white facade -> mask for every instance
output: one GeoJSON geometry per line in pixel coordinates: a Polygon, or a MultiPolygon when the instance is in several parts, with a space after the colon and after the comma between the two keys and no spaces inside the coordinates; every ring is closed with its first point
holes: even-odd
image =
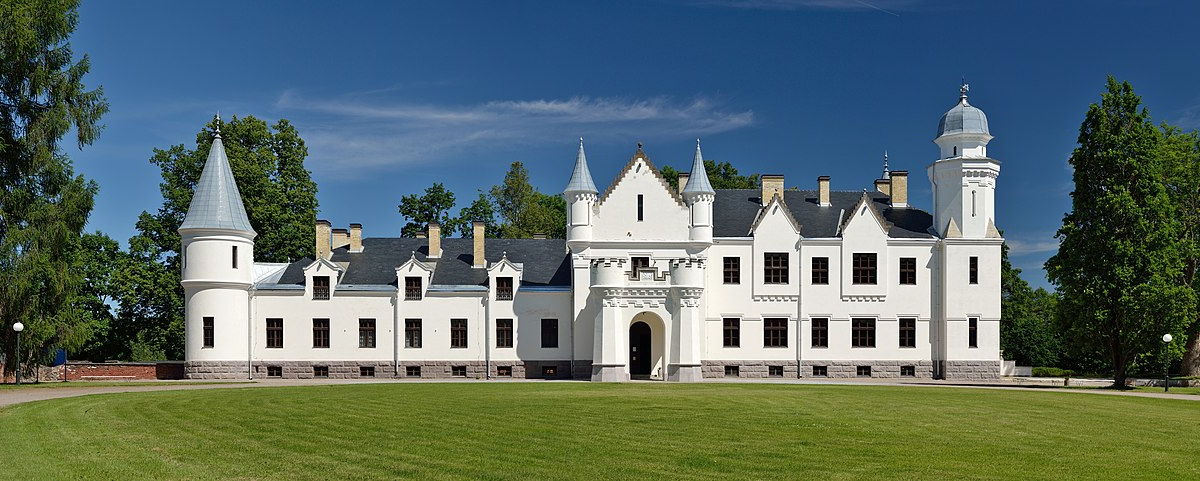
{"type": "Polygon", "coordinates": [[[573,377],[607,382],[641,377],[685,382],[720,377],[885,377],[992,378],[1000,375],[1000,237],[995,226],[994,191],[1000,163],[986,156],[987,124],[954,117],[969,109],[964,90],[960,103],[943,118],[938,137],[941,154],[927,169],[935,194],[932,214],[907,204],[907,172],[886,173],[874,192],[830,192],[826,181],[816,190],[787,190],[776,176],[760,190],[713,190],[697,148],[692,171],[679,192],[671,188],[640,147],[603,194],[594,187],[581,144],[573,176],[564,194],[568,204],[567,239],[482,239],[441,239],[432,225],[429,239],[361,239],[361,231],[332,237],[327,223],[318,222],[317,261],[251,265],[253,231],[183,229],[187,299],[187,372],[190,377],[573,377]],[[232,246],[239,246],[239,268],[228,267],[232,246]]]}

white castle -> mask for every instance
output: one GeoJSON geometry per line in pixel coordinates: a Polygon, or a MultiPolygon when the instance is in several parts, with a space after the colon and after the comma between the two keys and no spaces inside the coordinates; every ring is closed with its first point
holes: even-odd
{"type": "Polygon", "coordinates": [[[346,231],[316,220],[316,259],[280,264],[253,262],[255,232],[248,220],[218,130],[187,216],[181,227],[186,315],[186,373],[189,378],[444,378],[572,378],[611,382],[642,378],[684,382],[726,377],[852,377],[982,379],[1000,376],[1000,263],[1002,239],[994,224],[994,189],[1001,165],[985,153],[991,137],[984,112],[968,104],[965,85],[958,103],[941,118],[935,140],[941,155],[926,168],[933,192],[933,214],[908,205],[908,172],[885,170],[872,191],[832,191],[829,177],[818,177],[816,190],[785,189],[783,176],[763,175],[760,190],[714,190],[705,172],[698,142],[690,174],[680,174],[678,191],[671,187],[640,147],[602,195],[595,187],[581,141],[571,178],[563,193],[568,207],[566,239],[485,239],[482,223],[475,223],[473,238],[441,238],[439,225],[431,224],[424,238],[363,238],[361,224],[346,231]]]}

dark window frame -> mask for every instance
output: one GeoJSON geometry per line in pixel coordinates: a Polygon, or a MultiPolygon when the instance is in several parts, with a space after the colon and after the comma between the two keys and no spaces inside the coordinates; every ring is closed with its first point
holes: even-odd
{"type": "Polygon", "coordinates": [[[501,318],[496,320],[496,348],[514,348],[514,320],[509,318],[501,318]]]}
{"type": "Polygon", "coordinates": [[[969,271],[968,280],[969,284],[976,285],[979,283],[979,260],[978,256],[970,256],[969,259],[969,271]]]}
{"type": "Polygon", "coordinates": [[[541,321],[541,346],[545,349],[553,349],[559,347],[559,319],[555,318],[543,318],[541,321]]]}
{"type": "Polygon", "coordinates": [[[496,377],[512,377],[513,373],[512,372],[512,366],[496,366],[496,377]]]}
{"type": "Polygon", "coordinates": [[[730,348],[736,348],[740,347],[740,318],[723,318],[723,347],[730,348]]]}
{"type": "Polygon", "coordinates": [[[267,377],[272,378],[281,378],[283,373],[282,366],[267,366],[267,377]]]}
{"type": "Polygon", "coordinates": [[[511,301],[514,297],[514,277],[496,277],[496,301],[511,301]]]}
{"type": "Polygon", "coordinates": [[[877,267],[878,253],[852,253],[852,283],[855,285],[877,285],[878,281],[878,271],[877,267]]]}
{"type": "Polygon", "coordinates": [[[459,365],[457,366],[451,366],[451,377],[467,377],[467,367],[464,365],[459,365]]]}
{"type": "Polygon", "coordinates": [[[764,284],[770,284],[785,285],[789,284],[789,253],[785,252],[766,252],[762,255],[764,260],[763,265],[764,284]]]}
{"type": "Polygon", "coordinates": [[[876,319],[872,318],[852,318],[852,348],[876,348],[876,319]]]}
{"type": "Polygon", "coordinates": [[[829,318],[813,318],[811,321],[811,348],[829,348],[829,339],[828,335],[829,327],[829,318]]]}
{"type": "Polygon", "coordinates": [[[640,222],[644,221],[644,194],[637,194],[637,221],[640,222]]]}
{"type": "Polygon", "coordinates": [[[330,276],[313,276],[313,300],[329,300],[331,295],[331,283],[330,276]]]}
{"type": "Polygon", "coordinates": [[[423,296],[423,279],[419,276],[405,276],[405,281],[404,300],[409,301],[421,300],[423,296]]]}
{"type": "Polygon", "coordinates": [[[467,348],[469,339],[468,334],[468,320],[464,318],[450,319],[450,348],[455,349],[463,349],[467,348]]]}
{"type": "Polygon", "coordinates": [[[319,348],[324,349],[330,348],[330,338],[331,332],[330,319],[326,318],[313,318],[313,349],[319,348]]]}
{"type": "Polygon", "coordinates": [[[723,257],[723,283],[729,285],[735,285],[740,284],[740,257],[733,256],[723,257]]]}
{"type": "Polygon", "coordinates": [[[232,246],[232,269],[239,269],[238,260],[238,246],[232,246]]]}
{"type": "Polygon", "coordinates": [[[376,328],[376,320],[372,318],[359,318],[359,348],[364,348],[371,349],[376,348],[377,343],[376,328]]]}
{"type": "Polygon", "coordinates": [[[913,318],[900,318],[899,322],[898,347],[903,348],[916,348],[916,329],[917,319],[913,318]]]}
{"type": "Polygon", "coordinates": [[[203,317],[203,343],[202,348],[213,348],[215,343],[215,317],[203,317]]]}
{"type": "Polygon", "coordinates": [[[899,285],[917,285],[916,257],[901,257],[899,260],[899,285]]]}
{"type": "Polygon", "coordinates": [[[375,366],[360,366],[359,371],[359,377],[375,377],[375,366]]]}
{"type": "Polygon", "coordinates": [[[812,377],[828,377],[828,367],[824,365],[812,365],[812,377]]]}
{"type": "Polygon", "coordinates": [[[313,366],[313,378],[328,378],[329,376],[328,366],[313,366]]]}
{"type": "Polygon", "coordinates": [[[421,366],[416,366],[410,365],[405,367],[405,377],[421,377],[422,373],[421,366]]]}
{"type": "Polygon", "coordinates": [[[916,375],[915,365],[904,365],[900,367],[900,377],[915,377],[916,375]]]}
{"type": "Polygon", "coordinates": [[[723,367],[725,372],[724,375],[726,377],[740,377],[740,367],[735,365],[727,365],[723,367]]]}
{"type": "Polygon", "coordinates": [[[968,317],[968,348],[978,348],[978,323],[979,319],[976,317],[968,317]]]}
{"type": "Polygon", "coordinates": [[[788,347],[788,318],[763,318],[763,348],[784,348],[788,347]]]}
{"type": "Polygon", "coordinates": [[[784,367],[781,365],[769,365],[768,368],[768,377],[784,377],[784,367]]]}
{"type": "Polygon", "coordinates": [[[416,318],[405,318],[405,348],[418,349],[422,348],[422,319],[416,318]]]}
{"type": "Polygon", "coordinates": [[[866,365],[868,366],[859,365],[861,366],[856,366],[856,377],[872,377],[872,366],[866,365]]]}
{"type": "Polygon", "coordinates": [[[811,261],[811,279],[813,285],[827,285],[830,283],[829,268],[829,257],[813,257],[811,261]]]}
{"type": "Polygon", "coordinates": [[[281,349],[284,347],[283,324],[283,318],[266,318],[266,347],[269,349],[281,349]]]}

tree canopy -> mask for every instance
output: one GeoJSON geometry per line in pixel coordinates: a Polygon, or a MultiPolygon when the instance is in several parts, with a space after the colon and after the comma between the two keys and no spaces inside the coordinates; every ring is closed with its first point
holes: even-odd
{"type": "MultiPolygon", "coordinates": [[[[705,171],[714,189],[759,189],[759,174],[740,175],[737,169],[728,161],[718,162],[711,160],[704,160],[705,171]]],[[[680,172],[668,165],[664,165],[661,172],[672,188],[679,190],[678,179],[680,172]]]]}

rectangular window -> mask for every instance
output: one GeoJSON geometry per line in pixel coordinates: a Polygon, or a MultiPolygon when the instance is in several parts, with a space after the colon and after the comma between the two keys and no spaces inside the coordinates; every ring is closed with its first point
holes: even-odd
{"type": "Polygon", "coordinates": [[[557,366],[542,366],[542,377],[547,379],[552,378],[557,378],[557,366]]]}
{"type": "Polygon", "coordinates": [[[559,345],[558,327],[559,321],[558,319],[542,319],[541,327],[542,341],[542,348],[557,348],[559,345]]]}
{"type": "Polygon", "coordinates": [[[360,369],[360,377],[375,377],[375,367],[371,366],[361,366],[360,369]]]}
{"type": "Polygon", "coordinates": [[[812,260],[812,284],[817,285],[825,285],[829,284],[829,257],[814,257],[812,260]]]}
{"type": "Polygon", "coordinates": [[[861,318],[854,318],[852,321],[852,347],[861,348],[871,348],[875,347],[875,319],[861,318]]]}
{"type": "Polygon", "coordinates": [[[214,317],[203,317],[203,348],[214,348],[214,317]]]}
{"type": "Polygon", "coordinates": [[[376,323],[375,319],[359,319],[359,348],[376,348],[376,323]]]}
{"type": "Polygon", "coordinates": [[[466,366],[451,366],[451,375],[455,377],[466,377],[467,373],[466,366]]]}
{"type": "Polygon", "coordinates": [[[422,344],[422,319],[405,319],[405,348],[421,348],[422,344]]]}
{"type": "Polygon", "coordinates": [[[282,377],[282,366],[267,366],[267,377],[280,378],[282,377]]]}
{"type": "Polygon", "coordinates": [[[787,325],[788,319],[784,318],[764,318],[764,347],[787,347],[787,325]]]}
{"type": "Polygon", "coordinates": [[[904,285],[914,285],[917,283],[916,268],[916,258],[906,258],[899,258],[899,284],[904,285]]]}
{"type": "Polygon", "coordinates": [[[631,261],[632,271],[636,277],[637,272],[642,269],[648,269],[650,266],[650,257],[631,257],[631,261]]]}
{"type": "Polygon", "coordinates": [[[740,257],[723,257],[723,284],[740,284],[740,257]]]}
{"type": "Polygon", "coordinates": [[[405,300],[421,300],[423,295],[422,282],[422,277],[405,277],[405,300]]]}
{"type": "Polygon", "coordinates": [[[915,366],[907,365],[909,366],[900,366],[900,376],[905,377],[915,377],[915,366]]]}
{"type": "Polygon", "coordinates": [[[871,366],[856,366],[856,372],[857,376],[862,377],[871,377],[871,373],[872,371],[871,366]]]}
{"type": "Polygon", "coordinates": [[[466,348],[468,339],[467,328],[467,319],[451,319],[451,348],[466,348]]]}
{"type": "Polygon", "coordinates": [[[723,347],[740,347],[740,319],[736,318],[725,318],[723,321],[723,347]]]}
{"type": "Polygon", "coordinates": [[[828,348],[828,318],[812,318],[812,330],[811,334],[812,338],[812,347],[817,348],[828,348]]]}
{"type": "Polygon", "coordinates": [[[327,378],[329,375],[328,370],[328,366],[313,366],[313,378],[327,378]]]}
{"type": "Polygon", "coordinates": [[[768,366],[768,377],[783,377],[784,373],[784,369],[783,366],[768,366]]]}
{"type": "Polygon", "coordinates": [[[726,377],[739,377],[739,366],[734,366],[728,365],[724,367],[726,377]]]}
{"type": "Polygon", "coordinates": [[[969,284],[978,284],[978,276],[979,270],[978,261],[978,257],[972,255],[969,259],[969,284]]]}
{"type": "Polygon", "coordinates": [[[764,283],[769,284],[788,284],[788,253],[764,253],[764,283]]]}
{"type": "Polygon", "coordinates": [[[232,246],[232,269],[238,269],[238,246],[232,246]]]}
{"type": "Polygon", "coordinates": [[[637,194],[637,221],[644,221],[644,198],[643,194],[637,194]]]}
{"type": "Polygon", "coordinates": [[[969,327],[968,336],[969,334],[968,344],[970,348],[978,348],[978,318],[973,317],[968,319],[969,323],[969,327]]]}
{"type": "Polygon", "coordinates": [[[497,366],[496,373],[497,377],[512,377],[512,366],[497,366]]]}
{"type": "Polygon", "coordinates": [[[814,365],[812,368],[812,376],[817,377],[826,377],[828,374],[827,370],[827,366],[818,366],[814,365]]]}
{"type": "Polygon", "coordinates": [[[266,321],[266,338],[267,348],[283,348],[283,318],[268,318],[266,321]]]}
{"type": "Polygon", "coordinates": [[[496,348],[513,348],[513,319],[496,319],[496,348]]]}
{"type": "Polygon", "coordinates": [[[329,319],[313,319],[313,348],[330,348],[330,326],[329,319]]]}
{"type": "Polygon", "coordinates": [[[496,277],[496,300],[505,301],[513,299],[513,287],[514,282],[512,277],[496,277]]]}
{"type": "Polygon", "coordinates": [[[405,377],[414,377],[418,378],[421,377],[421,366],[405,366],[405,377]]]}
{"type": "Polygon", "coordinates": [[[904,348],[916,348],[916,319],[910,318],[903,318],[899,320],[899,347],[904,348]]]}
{"type": "Polygon", "coordinates": [[[852,258],[853,262],[852,280],[854,285],[873,285],[877,284],[876,269],[877,253],[854,253],[852,258]]]}
{"type": "Polygon", "coordinates": [[[313,276],[313,300],[328,300],[330,297],[330,278],[327,276],[313,276]]]}

